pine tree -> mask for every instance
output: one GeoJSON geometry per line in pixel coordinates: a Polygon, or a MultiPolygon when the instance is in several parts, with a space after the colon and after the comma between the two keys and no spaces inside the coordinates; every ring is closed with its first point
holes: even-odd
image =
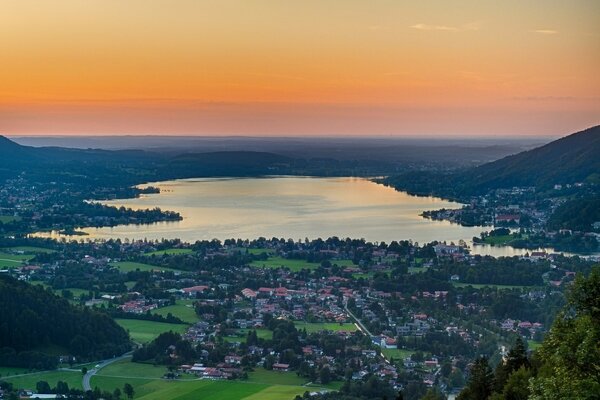
{"type": "Polygon", "coordinates": [[[494,382],[493,374],[486,357],[482,356],[475,361],[470,371],[470,377],[467,385],[457,398],[459,400],[486,400],[491,395],[493,387],[493,380],[494,382]]]}

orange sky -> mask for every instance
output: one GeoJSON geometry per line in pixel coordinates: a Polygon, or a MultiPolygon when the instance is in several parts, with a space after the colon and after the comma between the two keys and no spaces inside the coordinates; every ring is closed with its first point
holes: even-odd
{"type": "Polygon", "coordinates": [[[60,0],[54,1],[0,0],[0,134],[125,134],[274,135],[420,135],[564,134],[600,123],[600,1],[494,1],[300,0],[60,0]]]}

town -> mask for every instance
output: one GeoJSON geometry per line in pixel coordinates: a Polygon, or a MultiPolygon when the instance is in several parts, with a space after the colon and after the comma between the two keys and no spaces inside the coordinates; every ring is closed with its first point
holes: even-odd
{"type": "MultiPolygon", "coordinates": [[[[45,239],[1,239],[3,268],[0,272],[57,294],[70,302],[108,314],[128,332],[135,349],[132,356],[102,370],[119,367],[132,371],[149,363],[163,366],[162,379],[175,380],[197,379],[258,382],[262,379],[289,379],[306,385],[295,390],[315,396],[334,390],[345,392],[375,388],[378,394],[402,391],[405,399],[418,399],[429,390],[454,395],[464,386],[472,360],[482,354],[498,362],[519,337],[532,349],[538,346],[564,301],[564,290],[577,273],[588,273],[595,259],[534,252],[520,257],[493,258],[469,254],[467,247],[435,242],[420,246],[409,241],[381,243],[335,238],[299,241],[276,239],[201,241],[191,244],[178,241],[128,241],[58,242],[45,239]]],[[[69,366],[91,361],[72,354],[60,354],[53,367],[61,367],[60,360],[69,360],[69,366]]],[[[91,378],[91,385],[103,386],[102,374],[91,378]]],[[[19,375],[0,377],[7,382],[19,381],[19,375]]]]}

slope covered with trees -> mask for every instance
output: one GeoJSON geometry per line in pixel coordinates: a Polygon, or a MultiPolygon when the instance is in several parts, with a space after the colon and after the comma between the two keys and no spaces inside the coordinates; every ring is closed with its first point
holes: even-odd
{"type": "Polygon", "coordinates": [[[486,358],[480,358],[472,365],[469,382],[459,396],[457,400],[560,400],[585,400],[598,399],[600,395],[600,267],[596,266],[587,278],[578,275],[568,295],[568,303],[556,319],[542,346],[531,357],[527,356],[525,345],[519,338],[503,362],[499,364],[493,374],[486,358]]]}
{"type": "Polygon", "coordinates": [[[126,352],[130,347],[128,334],[107,315],[87,308],[83,309],[71,305],[67,300],[57,297],[51,292],[8,277],[0,277],[0,365],[20,366],[31,368],[45,368],[52,367],[52,360],[35,350],[50,347],[60,347],[71,355],[86,359],[112,357],[126,352]]]}
{"type": "Polygon", "coordinates": [[[541,189],[551,188],[555,184],[565,184],[579,182],[600,183],[600,125],[575,133],[537,148],[500,159],[471,169],[449,173],[439,173],[428,171],[420,173],[411,172],[390,177],[381,182],[415,194],[424,195],[434,194],[459,199],[467,196],[483,194],[492,189],[520,186],[534,186],[541,189]]]}

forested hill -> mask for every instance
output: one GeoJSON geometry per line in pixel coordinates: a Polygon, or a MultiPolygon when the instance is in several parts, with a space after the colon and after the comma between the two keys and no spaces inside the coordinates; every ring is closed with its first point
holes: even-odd
{"type": "Polygon", "coordinates": [[[521,186],[533,186],[543,189],[550,188],[554,185],[581,182],[600,183],[600,126],[596,126],[570,135],[540,147],[473,168],[453,173],[437,173],[433,172],[407,173],[387,178],[383,182],[402,190],[406,190],[415,194],[434,194],[458,199],[473,195],[483,194],[491,189],[521,186]]]}
{"type": "Polygon", "coordinates": [[[117,324],[107,315],[87,308],[83,309],[72,305],[66,300],[36,286],[21,282],[7,276],[0,276],[0,365],[6,365],[28,367],[48,367],[46,358],[36,354],[31,354],[31,350],[39,349],[43,354],[43,349],[50,346],[62,348],[69,354],[89,359],[106,358],[121,354],[129,350],[130,346],[127,332],[117,324]]]}
{"type": "Polygon", "coordinates": [[[279,173],[281,171],[290,171],[292,166],[296,161],[295,159],[272,153],[248,151],[222,151],[218,152],[187,154],[180,155],[173,158],[159,171],[161,176],[184,178],[199,177],[222,176],[251,176],[273,174],[279,173]]]}
{"type": "Polygon", "coordinates": [[[556,184],[565,184],[593,180],[600,183],[600,126],[595,126],[586,130],[572,134],[543,146],[495,161],[469,170],[461,177],[465,184],[470,181],[480,190],[503,187],[524,186],[550,187],[556,184]]]}

